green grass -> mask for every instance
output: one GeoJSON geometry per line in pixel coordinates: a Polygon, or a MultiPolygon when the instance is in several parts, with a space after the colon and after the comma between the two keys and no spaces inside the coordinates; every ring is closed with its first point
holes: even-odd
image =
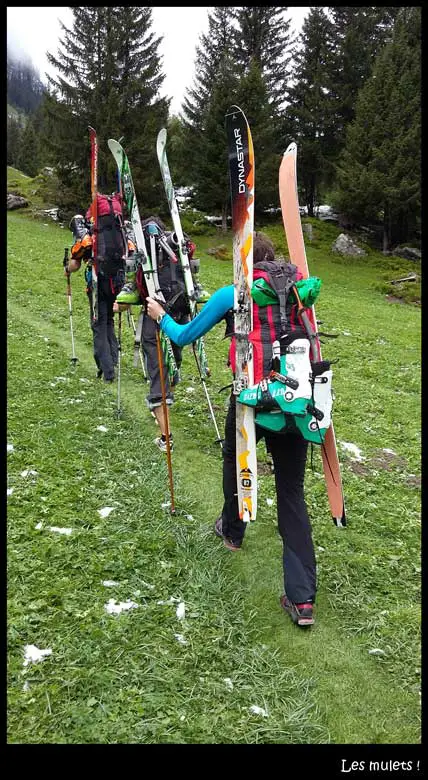
{"type": "MultiPolygon", "coordinates": [[[[325,342],[324,355],[335,359],[335,427],[337,439],[360,447],[365,460],[357,464],[339,444],[349,527],[337,530],[330,520],[318,449],[314,455],[314,472],[307,470],[306,490],[319,566],[317,622],[309,634],[300,631],[279,611],[278,598],[282,591],[281,546],[276,528],[273,478],[260,476],[260,515],[247,534],[243,551],[235,555],[226,550],[211,530],[221,507],[221,457],[189,348],[184,351],[183,376],[171,416],[176,445],[173,456],[177,513],[174,517],[161,505],[169,500],[165,458],[152,444],[157,430],[145,404],[146,387],[140,371],[133,367],[132,335],[124,317],[122,376],[123,418],[115,419],[116,390],[96,382],[83,273],[72,275],[73,314],[78,366],[72,369],[69,321],[62,257],[70,232],[11,212],[8,216],[8,440],[15,447],[8,457],[8,590],[8,740],[12,743],[417,743],[420,739],[420,505],[418,481],[420,470],[420,309],[388,302],[377,286],[383,257],[371,251],[364,262],[340,263],[329,252],[338,229],[316,222],[314,241],[306,243],[310,270],[324,281],[316,311],[323,330],[339,337],[325,342]],[[52,649],[52,655],[38,664],[22,665],[25,644],[52,649]],[[139,607],[118,615],[109,615],[103,607],[109,599],[136,601],[139,607]],[[185,621],[176,618],[176,602],[168,603],[172,597],[186,602],[185,621]],[[70,537],[50,531],[50,526],[73,528],[70,537]],[[115,510],[103,520],[96,510],[109,505],[115,510]],[[250,712],[253,705],[266,709],[268,718],[250,712]],[[103,580],[116,580],[116,587],[104,587],[103,580]],[[20,476],[30,468],[38,474],[20,476]]],[[[217,390],[230,382],[222,325],[205,338],[212,371],[210,390],[220,426],[225,421],[228,393],[217,390]]],[[[212,290],[231,281],[231,264],[207,254],[208,248],[231,242],[219,233],[197,236],[203,284],[212,290]]],[[[279,243],[281,225],[265,229],[279,243]]],[[[259,443],[260,462],[267,458],[259,443]]]]}

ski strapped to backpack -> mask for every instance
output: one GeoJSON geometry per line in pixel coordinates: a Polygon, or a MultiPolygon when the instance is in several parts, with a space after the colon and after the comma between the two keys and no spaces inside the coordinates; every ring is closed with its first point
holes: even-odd
{"type": "MultiPolygon", "coordinates": [[[[279,172],[279,190],[283,221],[287,240],[288,250],[292,263],[296,265],[305,280],[309,277],[309,273],[306,256],[298,200],[296,167],[297,157],[297,146],[292,142],[284,153],[279,172]]],[[[341,476],[333,425],[332,421],[325,432],[324,442],[321,447],[323,466],[329,502],[333,520],[338,527],[346,525],[345,508],[341,476]]],[[[317,327],[314,309],[312,305],[306,312],[312,331],[317,335],[317,327]]],[[[313,362],[317,361],[322,364],[321,352],[318,336],[316,340],[312,338],[312,345],[315,345],[315,354],[312,348],[313,362]]],[[[319,385],[323,387],[328,386],[326,382],[319,385]]],[[[314,427],[316,421],[312,420],[310,424],[314,427]]],[[[328,422],[328,418],[323,423],[328,422]]]]}
{"type": "MultiPolygon", "coordinates": [[[[108,145],[116,162],[122,183],[122,189],[135,237],[137,248],[135,255],[136,264],[141,267],[147,292],[149,296],[160,301],[165,306],[165,300],[163,294],[159,287],[157,275],[157,269],[153,267],[151,259],[147,251],[145,240],[129,163],[127,156],[121,145],[113,139],[108,139],[108,145]]],[[[174,355],[170,341],[161,330],[160,338],[163,356],[171,386],[175,385],[179,376],[174,355]]],[[[141,334],[141,326],[139,322],[136,331],[141,334]]],[[[139,344],[135,354],[138,360],[139,344]]]]}
{"type": "Polygon", "coordinates": [[[256,520],[257,512],[257,467],[254,411],[252,407],[240,403],[238,397],[241,391],[253,385],[253,348],[249,337],[253,326],[251,289],[253,281],[254,182],[254,154],[251,133],[246,117],[240,108],[233,105],[226,114],[225,121],[228,145],[228,158],[231,194],[233,241],[234,289],[234,332],[236,356],[236,363],[233,390],[236,400],[236,461],[239,516],[245,522],[256,520]]]}
{"type": "MultiPolygon", "coordinates": [[[[192,319],[197,315],[197,306],[193,278],[189,260],[187,244],[183,233],[174,189],[170,172],[166,151],[167,130],[164,128],[159,131],[157,139],[157,151],[158,159],[174,229],[174,242],[177,249],[184,277],[185,286],[192,319]]],[[[222,438],[220,434],[206,384],[205,378],[210,375],[203,337],[199,337],[192,345],[195,360],[206,398],[209,410],[217,436],[217,441],[222,446],[222,438]]]]}
{"type": "Polygon", "coordinates": [[[97,185],[98,163],[98,148],[97,135],[95,129],[90,126],[88,126],[91,146],[91,195],[92,199],[91,210],[91,215],[94,232],[92,247],[91,274],[91,297],[92,301],[91,305],[92,319],[95,323],[98,319],[98,283],[97,254],[97,185]]]}

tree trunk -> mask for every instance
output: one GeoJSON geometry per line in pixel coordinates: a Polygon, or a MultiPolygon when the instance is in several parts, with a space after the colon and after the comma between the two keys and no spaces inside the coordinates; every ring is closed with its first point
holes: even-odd
{"type": "Polygon", "coordinates": [[[390,214],[388,204],[385,204],[384,207],[383,232],[383,253],[386,254],[388,253],[390,246],[390,230],[391,232],[390,214]]]}
{"type": "Polygon", "coordinates": [[[228,205],[228,201],[223,204],[222,213],[222,231],[225,232],[227,231],[227,223],[228,205]]]}

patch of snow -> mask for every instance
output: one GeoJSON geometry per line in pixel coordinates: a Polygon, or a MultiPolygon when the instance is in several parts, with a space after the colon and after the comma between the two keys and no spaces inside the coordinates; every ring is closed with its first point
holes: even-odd
{"type": "Polygon", "coordinates": [[[269,498],[268,499],[267,497],[266,502],[268,506],[272,506],[274,502],[273,499],[269,498]]]}
{"type": "Polygon", "coordinates": [[[383,452],[393,455],[396,455],[397,453],[391,449],[385,448],[383,448],[383,452]]]}
{"type": "Polygon", "coordinates": [[[15,449],[14,448],[13,444],[7,444],[7,452],[11,452],[15,449]]]}
{"type": "Polygon", "coordinates": [[[116,508],[112,507],[105,507],[98,510],[97,511],[101,518],[105,518],[108,517],[111,512],[116,508]]]}
{"type": "Polygon", "coordinates": [[[321,546],[318,546],[317,549],[318,551],[322,552],[326,551],[324,550],[326,549],[321,546]]]}
{"type": "Polygon", "coordinates": [[[347,331],[343,331],[342,334],[342,335],[346,336],[350,336],[352,335],[351,333],[347,331]]]}
{"type": "Polygon", "coordinates": [[[28,666],[29,663],[33,662],[35,663],[40,661],[44,658],[52,654],[52,648],[42,649],[36,648],[38,647],[34,645],[25,645],[24,650],[24,667],[28,666]]]}
{"type": "Polygon", "coordinates": [[[224,683],[225,683],[227,688],[229,691],[233,691],[234,687],[232,680],[229,678],[224,678],[224,683]]]}
{"type": "Polygon", "coordinates": [[[187,514],[189,515],[186,515],[186,519],[187,519],[191,521],[195,520],[194,519],[194,518],[191,514],[187,514]]]}
{"type": "Polygon", "coordinates": [[[182,634],[174,633],[174,637],[176,638],[178,642],[184,645],[187,644],[187,640],[185,638],[182,634]]]}
{"type": "Polygon", "coordinates": [[[385,651],[382,651],[384,650],[378,648],[374,648],[369,650],[368,653],[372,655],[385,655],[385,651]]]}
{"type": "Polygon", "coordinates": [[[183,620],[185,617],[185,604],[182,600],[178,605],[176,611],[176,615],[178,620],[183,620]]]}
{"type": "Polygon", "coordinates": [[[30,687],[29,684],[28,680],[26,680],[23,686],[23,691],[26,692],[28,691],[30,687]]]}
{"type": "Polygon", "coordinates": [[[30,470],[25,470],[20,473],[20,476],[24,477],[24,478],[28,476],[29,475],[37,475],[38,472],[34,470],[28,469],[30,470]]]}
{"type": "Polygon", "coordinates": [[[268,715],[267,711],[263,708],[256,705],[252,705],[249,709],[253,714],[260,715],[264,717],[268,717],[268,715]]]}
{"type": "Polygon", "coordinates": [[[107,432],[109,430],[103,425],[101,425],[97,427],[96,430],[103,432],[107,432]]]}
{"type": "Polygon", "coordinates": [[[194,388],[190,386],[186,388],[186,393],[191,394],[189,393],[193,393],[195,392],[195,388],[194,388]]]}
{"type": "Polygon", "coordinates": [[[142,580],[140,580],[141,584],[151,590],[153,590],[155,586],[142,580]]]}
{"type": "Polygon", "coordinates": [[[36,524],[35,529],[38,530],[42,529],[42,523],[40,522],[36,524]]]}
{"type": "Polygon", "coordinates": [[[171,506],[171,502],[169,501],[166,502],[161,504],[161,508],[166,508],[170,506],[171,506]]]}
{"type": "Polygon", "coordinates": [[[71,535],[73,529],[72,528],[58,527],[54,526],[50,526],[49,529],[50,531],[65,535],[71,535]]]}
{"type": "Polygon", "coordinates": [[[120,585],[118,584],[120,583],[115,581],[109,580],[105,580],[101,582],[106,587],[112,587],[120,585]]]}
{"type": "Polygon", "coordinates": [[[340,444],[345,450],[350,452],[358,461],[365,460],[365,456],[362,456],[361,451],[357,446],[352,443],[345,442],[343,441],[339,441],[340,444]]]}
{"type": "Polygon", "coordinates": [[[12,494],[14,490],[13,486],[12,488],[8,488],[7,491],[7,496],[13,495],[12,494]]]}
{"type": "Polygon", "coordinates": [[[124,611],[139,607],[137,603],[132,601],[133,600],[128,600],[124,602],[117,602],[113,599],[110,599],[105,606],[106,611],[111,614],[119,614],[124,611]]]}

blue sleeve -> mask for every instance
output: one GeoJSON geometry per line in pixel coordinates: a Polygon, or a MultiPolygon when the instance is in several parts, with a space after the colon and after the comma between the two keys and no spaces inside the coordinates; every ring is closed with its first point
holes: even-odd
{"type": "Polygon", "coordinates": [[[184,346],[192,343],[206,333],[223,318],[227,311],[233,307],[234,303],[234,289],[233,284],[218,290],[211,296],[198,315],[188,323],[184,325],[179,325],[170,315],[166,314],[161,320],[160,327],[171,340],[179,346],[184,346]]]}

